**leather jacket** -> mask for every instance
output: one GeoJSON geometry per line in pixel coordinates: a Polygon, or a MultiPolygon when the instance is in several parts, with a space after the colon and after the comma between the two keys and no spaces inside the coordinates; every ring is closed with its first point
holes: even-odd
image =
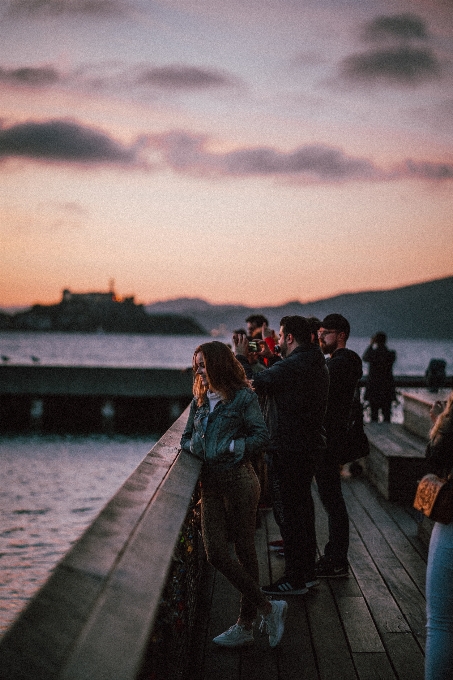
{"type": "Polygon", "coordinates": [[[210,414],[207,400],[199,407],[196,399],[192,399],[188,420],[182,436],[180,445],[182,449],[203,460],[206,468],[224,470],[230,469],[249,459],[256,453],[266,448],[269,440],[269,435],[261,412],[256,394],[249,387],[238,390],[232,400],[219,402],[210,414]],[[234,439],[234,450],[230,452],[230,444],[234,439]],[[204,421],[207,417],[206,431],[204,427],[204,421]]]}

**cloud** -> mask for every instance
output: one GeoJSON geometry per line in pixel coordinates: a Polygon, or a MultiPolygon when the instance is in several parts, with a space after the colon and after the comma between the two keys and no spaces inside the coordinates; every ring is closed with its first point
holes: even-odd
{"type": "Polygon", "coordinates": [[[23,67],[12,69],[4,69],[0,67],[0,82],[4,82],[8,84],[33,87],[43,87],[57,83],[62,79],[56,68],[50,67],[23,67]]]}
{"type": "Polygon", "coordinates": [[[207,150],[207,137],[179,131],[174,131],[152,138],[152,145],[161,152],[166,163],[175,171],[194,174],[238,177],[253,176],[295,176],[311,181],[321,181],[336,182],[354,179],[368,179],[377,178],[378,172],[372,163],[366,159],[350,157],[339,149],[320,144],[303,146],[287,153],[268,147],[246,148],[224,153],[213,153],[207,150]]]}
{"type": "Polygon", "coordinates": [[[389,83],[406,84],[413,85],[439,77],[441,73],[441,66],[435,54],[428,48],[416,48],[401,46],[385,50],[381,50],[352,55],[343,60],[340,69],[342,76],[348,81],[366,81],[370,82],[383,81],[389,83]]]}
{"type": "Polygon", "coordinates": [[[215,88],[230,87],[236,84],[235,80],[227,74],[218,70],[198,67],[179,65],[175,64],[161,67],[144,69],[136,81],[140,84],[149,85],[164,89],[177,90],[203,90],[215,88]]]}
{"type": "Polygon", "coordinates": [[[366,41],[380,41],[388,39],[399,39],[403,40],[418,39],[425,40],[428,36],[424,21],[415,15],[409,14],[401,14],[389,16],[380,16],[367,23],[364,28],[363,37],[366,41]]]}
{"type": "Polygon", "coordinates": [[[404,163],[401,169],[401,173],[409,177],[420,178],[430,180],[449,180],[453,179],[453,164],[414,161],[408,158],[404,163]]]}
{"type": "MultiPolygon", "coordinates": [[[[247,147],[225,152],[214,152],[209,150],[209,137],[185,131],[175,130],[156,135],[142,136],[130,147],[124,146],[102,131],[67,120],[52,120],[44,123],[28,122],[0,129],[0,159],[15,158],[88,166],[111,165],[127,168],[138,168],[148,171],[159,166],[161,170],[168,168],[178,173],[209,179],[230,178],[249,178],[256,177],[278,179],[284,178],[304,185],[314,183],[327,184],[357,181],[392,181],[404,179],[422,179],[430,181],[453,180],[453,164],[405,159],[395,167],[388,169],[380,168],[370,159],[347,154],[344,150],[323,143],[300,146],[286,152],[269,146],[247,147]],[[154,165],[142,159],[141,154],[145,146],[154,157],[154,165]]],[[[70,212],[78,213],[77,204],[66,204],[65,209],[70,212]]]]}
{"type": "Polygon", "coordinates": [[[439,78],[442,74],[441,64],[433,50],[429,46],[421,44],[430,38],[424,21],[414,14],[399,14],[388,16],[380,16],[365,24],[362,36],[363,41],[380,43],[379,48],[354,54],[344,59],[340,64],[340,75],[345,81],[375,84],[419,85],[424,82],[439,78]]]}
{"type": "Polygon", "coordinates": [[[11,0],[7,5],[7,16],[11,17],[22,16],[40,17],[68,15],[84,15],[98,17],[114,17],[123,16],[129,13],[130,8],[127,2],[120,0],[11,0]]]}
{"type": "Polygon", "coordinates": [[[99,164],[111,164],[123,166],[141,165],[138,159],[138,152],[143,144],[142,139],[134,146],[129,148],[122,145],[101,131],[66,120],[52,120],[47,122],[28,122],[12,126],[8,128],[0,128],[0,158],[22,157],[45,161],[58,161],[62,162],[94,165],[99,164]]]}
{"type": "Polygon", "coordinates": [[[453,180],[453,164],[405,160],[396,167],[388,169],[377,167],[371,159],[352,156],[338,148],[322,144],[300,146],[290,151],[282,151],[269,147],[244,148],[224,153],[214,153],[208,150],[209,139],[205,136],[192,134],[184,131],[173,131],[162,135],[153,136],[150,140],[150,145],[161,154],[164,163],[176,172],[207,177],[271,177],[275,179],[284,177],[297,181],[302,184],[317,183],[329,184],[356,181],[391,181],[407,179],[422,179],[430,181],[453,180]]]}

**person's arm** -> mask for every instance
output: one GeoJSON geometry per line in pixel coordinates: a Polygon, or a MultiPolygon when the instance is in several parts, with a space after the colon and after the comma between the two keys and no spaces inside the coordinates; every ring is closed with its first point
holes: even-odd
{"type": "Polygon", "coordinates": [[[194,415],[197,407],[196,401],[194,398],[191,403],[190,408],[188,419],[180,441],[180,448],[190,453],[191,453],[190,447],[190,443],[192,438],[194,419],[194,415]]]}
{"type": "Polygon", "coordinates": [[[268,444],[270,439],[268,431],[264,421],[256,394],[253,394],[244,411],[245,440],[245,453],[249,457],[256,453],[265,449],[268,444]]]}

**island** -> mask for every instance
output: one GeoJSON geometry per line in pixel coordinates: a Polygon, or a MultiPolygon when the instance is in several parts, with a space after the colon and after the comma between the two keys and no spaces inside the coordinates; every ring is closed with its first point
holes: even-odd
{"type": "Polygon", "coordinates": [[[176,335],[207,335],[206,331],[193,317],[170,313],[149,314],[142,304],[135,304],[134,296],[119,298],[112,289],[106,292],[73,293],[68,289],[64,289],[60,302],[51,305],[35,304],[31,308],[12,314],[0,313],[0,331],[41,331],[105,333],[134,333],[176,335]]]}

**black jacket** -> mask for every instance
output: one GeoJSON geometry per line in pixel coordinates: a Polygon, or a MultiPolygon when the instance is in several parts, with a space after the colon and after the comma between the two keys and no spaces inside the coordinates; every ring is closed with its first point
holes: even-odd
{"type": "Polygon", "coordinates": [[[259,396],[266,396],[269,408],[264,413],[271,438],[270,450],[282,456],[289,456],[300,453],[313,456],[325,449],[325,434],[323,423],[327,403],[329,384],[329,375],[324,357],[319,347],[309,344],[303,344],[295,348],[288,357],[265,370],[253,375],[245,357],[241,356],[237,357],[244,367],[248,378],[253,380],[253,386],[259,396]]]}
{"type": "Polygon", "coordinates": [[[366,387],[365,400],[379,405],[388,403],[394,401],[396,398],[395,386],[392,368],[396,360],[396,354],[394,350],[390,350],[385,346],[379,346],[374,348],[370,345],[366,350],[362,357],[365,362],[369,363],[368,375],[366,381],[366,387]]]}
{"type": "Polygon", "coordinates": [[[340,348],[335,351],[327,361],[327,366],[330,378],[329,396],[324,424],[326,429],[328,451],[340,454],[345,443],[345,438],[355,391],[358,382],[362,375],[362,361],[358,354],[348,348],[340,348]]]}

